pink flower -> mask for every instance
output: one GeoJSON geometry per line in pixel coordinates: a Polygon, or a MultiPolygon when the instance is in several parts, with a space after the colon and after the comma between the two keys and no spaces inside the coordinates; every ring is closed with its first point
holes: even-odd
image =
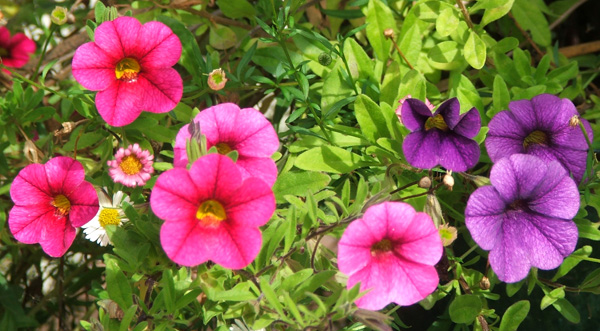
{"type": "Polygon", "coordinates": [[[183,86],[181,77],[173,67],[181,56],[181,44],[177,36],[165,24],[158,22],[149,22],[143,25],[131,17],[120,17],[112,21],[103,22],[95,31],[95,41],[81,45],[75,52],[72,63],[72,72],[76,80],[87,89],[100,92],[96,95],[96,105],[101,116],[111,126],[124,126],[134,121],[143,110],[155,113],[163,113],[172,110],[181,99],[183,86]]]}
{"type": "MultiPolygon", "coordinates": [[[[219,153],[224,155],[233,150],[237,151],[239,155],[236,163],[241,169],[243,179],[250,177],[257,177],[263,180],[269,185],[273,185],[277,177],[277,169],[275,163],[270,157],[279,147],[279,139],[273,127],[263,114],[253,108],[240,109],[235,103],[224,103],[206,109],[199,113],[193,121],[199,125],[201,133],[206,136],[208,147],[216,146],[219,153]]],[[[182,127],[177,135],[174,150],[174,167],[187,167],[188,159],[186,152],[186,143],[191,137],[188,124],[182,127]]]]}
{"type": "Polygon", "coordinates": [[[434,266],[442,256],[442,243],[438,232],[429,216],[421,212],[417,212],[408,204],[400,202],[385,202],[368,208],[363,217],[350,224],[344,233],[338,245],[338,266],[340,271],[349,275],[347,286],[349,288],[360,282],[361,291],[371,290],[356,301],[357,307],[373,310],[380,310],[392,301],[400,305],[410,305],[420,301],[435,290],[439,281],[438,275],[434,266]]]}
{"type": "Polygon", "coordinates": [[[85,224],[94,217],[99,208],[99,204],[95,189],[92,185],[84,180],[85,173],[82,165],[77,161],[68,157],[56,157],[43,164],[32,164],[21,170],[13,182],[10,191],[11,197],[15,205],[10,211],[8,221],[11,232],[18,241],[28,244],[39,243],[47,254],[54,257],[59,257],[65,254],[75,238],[76,228],[85,224]]]}
{"type": "MultiPolygon", "coordinates": [[[[30,54],[35,52],[36,48],[36,43],[22,33],[17,33],[11,39],[9,30],[5,27],[0,27],[0,57],[2,64],[8,67],[19,68],[25,65],[29,60],[30,54]]],[[[6,69],[5,72],[9,73],[6,69]]]]}
{"type": "Polygon", "coordinates": [[[153,157],[148,150],[142,150],[136,142],[134,145],[129,145],[126,149],[120,148],[115,155],[115,160],[107,161],[107,164],[110,166],[109,173],[114,182],[122,184],[129,187],[143,186],[150,178],[154,170],[153,167],[153,157]]]}
{"type": "Polygon", "coordinates": [[[268,185],[258,178],[249,178],[243,181],[239,169],[230,158],[217,154],[210,154],[197,159],[188,171],[184,168],[175,168],[162,173],[157,180],[150,198],[151,208],[158,217],[165,220],[160,233],[162,247],[170,259],[179,264],[187,266],[195,266],[210,260],[226,268],[235,269],[244,268],[254,260],[261,248],[262,236],[258,227],[267,223],[275,208],[274,194],[268,185]]]}

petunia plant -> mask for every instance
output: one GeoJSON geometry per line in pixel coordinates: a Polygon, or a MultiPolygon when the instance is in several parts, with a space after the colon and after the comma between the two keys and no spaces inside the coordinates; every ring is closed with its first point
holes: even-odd
{"type": "Polygon", "coordinates": [[[594,304],[600,292],[600,169],[598,163],[600,116],[597,1],[456,0],[367,0],[63,1],[9,1],[0,8],[0,314],[0,330],[405,330],[596,330],[600,320],[600,306],[594,304]]]}

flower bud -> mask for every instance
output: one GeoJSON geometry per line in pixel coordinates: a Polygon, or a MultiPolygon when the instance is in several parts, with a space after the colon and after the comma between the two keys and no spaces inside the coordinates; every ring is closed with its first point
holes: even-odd
{"type": "Polygon", "coordinates": [[[208,80],[208,84],[211,89],[216,91],[220,90],[224,88],[228,80],[224,71],[220,68],[212,71],[209,75],[208,80]]]}
{"type": "Polygon", "coordinates": [[[74,122],[63,122],[62,124],[61,122],[62,128],[63,129],[57,130],[56,130],[53,132],[54,136],[60,136],[65,135],[71,133],[76,126],[76,123],[74,122]]]}
{"type": "Polygon", "coordinates": [[[454,184],[454,179],[452,175],[452,171],[448,171],[444,176],[443,179],[443,183],[446,187],[448,190],[452,191],[454,184]]]}
{"type": "Polygon", "coordinates": [[[387,28],[389,29],[384,30],[384,36],[389,39],[389,38],[393,38],[394,32],[395,31],[391,28],[387,28]]]}
{"type": "Polygon", "coordinates": [[[421,188],[428,189],[430,188],[432,183],[430,178],[426,176],[426,177],[421,178],[418,183],[418,186],[421,188]]]}
{"type": "Polygon", "coordinates": [[[426,201],[424,209],[424,212],[430,216],[436,227],[439,227],[443,220],[442,209],[441,211],[441,206],[435,194],[427,194],[426,201]]]}
{"type": "Polygon", "coordinates": [[[457,238],[457,230],[455,227],[449,226],[447,223],[441,226],[440,226],[438,230],[442,241],[443,246],[446,247],[452,244],[457,238]]]}
{"type": "Polygon", "coordinates": [[[479,284],[479,287],[483,290],[488,290],[490,287],[491,286],[489,278],[485,276],[484,275],[479,284]]]}
{"type": "Polygon", "coordinates": [[[60,26],[61,25],[65,24],[67,21],[68,16],[68,12],[67,8],[61,6],[57,6],[51,13],[51,21],[55,24],[60,26]]]}
{"type": "Polygon", "coordinates": [[[42,152],[40,151],[32,140],[28,139],[25,142],[24,146],[23,153],[28,161],[34,163],[40,163],[44,156],[42,152]]]}
{"type": "Polygon", "coordinates": [[[578,115],[574,115],[574,116],[570,118],[569,122],[569,126],[572,127],[578,127],[581,122],[578,115]]]}
{"type": "Polygon", "coordinates": [[[322,52],[318,57],[318,61],[321,65],[326,66],[327,66],[332,62],[332,58],[328,53],[324,52],[322,52]]]}

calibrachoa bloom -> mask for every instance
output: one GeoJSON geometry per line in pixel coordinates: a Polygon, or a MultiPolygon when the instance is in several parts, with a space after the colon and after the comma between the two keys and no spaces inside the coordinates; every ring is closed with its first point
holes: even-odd
{"type": "Polygon", "coordinates": [[[573,252],[578,238],[578,230],[572,219],[579,209],[580,199],[576,184],[557,160],[548,162],[534,156],[522,154],[516,154],[498,161],[492,168],[490,179],[493,186],[483,186],[474,191],[469,198],[465,212],[467,226],[475,242],[483,249],[490,251],[489,258],[490,265],[500,280],[511,283],[519,281],[526,277],[531,266],[546,270],[558,267],[566,256],[573,252]]]}
{"type": "Polygon", "coordinates": [[[72,63],[72,72],[76,80],[86,88],[98,92],[95,99],[98,110],[103,119],[112,126],[123,126],[131,123],[139,116],[142,110],[155,113],[163,113],[172,110],[181,99],[183,86],[181,77],[173,67],[181,56],[181,44],[177,36],[163,23],[152,21],[143,25],[133,17],[120,17],[112,21],[103,22],[95,31],[95,41],[81,45],[75,52],[72,63]]]}
{"type": "Polygon", "coordinates": [[[13,182],[10,191],[11,197],[15,205],[10,211],[8,221],[11,232],[18,241],[28,244],[39,243],[47,254],[54,257],[61,257],[71,245],[76,235],[76,228],[86,224],[98,211],[98,198],[92,185],[84,180],[85,175],[83,167],[78,161],[68,157],[54,157],[45,164],[31,164],[21,170],[13,182]]]}
{"type": "Polygon", "coordinates": [[[400,305],[410,305],[420,301],[435,290],[439,281],[438,275],[434,266],[442,256],[442,243],[438,232],[428,214],[415,211],[413,207],[403,202],[386,202],[368,208],[363,217],[351,223],[344,233],[338,245],[338,266],[341,272],[349,275],[347,286],[349,289],[359,282],[361,291],[371,290],[356,301],[357,307],[373,310],[380,310],[392,301],[400,305]]]}
{"type": "Polygon", "coordinates": [[[464,114],[460,115],[460,105],[457,98],[452,98],[443,103],[433,113],[427,105],[418,99],[407,99],[403,104],[401,114],[403,124],[412,132],[404,138],[403,147],[404,154],[408,163],[417,168],[430,169],[438,164],[447,169],[459,172],[465,171],[476,164],[480,155],[479,145],[472,138],[478,134],[481,126],[481,120],[477,109],[473,108],[464,114]]]}
{"type": "Polygon", "coordinates": [[[154,171],[153,166],[153,157],[148,150],[144,150],[140,148],[139,144],[135,143],[134,145],[130,145],[125,149],[121,147],[114,156],[116,160],[107,161],[108,167],[110,165],[109,174],[114,181],[129,187],[142,186],[150,179],[151,175],[154,171]]]}
{"type": "MultiPolygon", "coordinates": [[[[270,157],[279,147],[279,139],[273,127],[263,114],[253,108],[240,109],[235,103],[224,103],[206,109],[199,113],[193,121],[199,125],[201,133],[206,136],[208,147],[216,146],[218,152],[224,155],[234,150],[238,152],[238,158],[236,164],[241,166],[242,178],[257,177],[263,180],[269,185],[273,185],[277,177],[277,169],[275,163],[270,157]]],[[[189,124],[182,127],[177,135],[174,150],[174,167],[186,167],[188,163],[186,148],[187,140],[191,139],[189,124]]]]}
{"type": "Polygon", "coordinates": [[[100,208],[98,212],[91,221],[82,226],[86,239],[97,243],[102,246],[112,245],[105,228],[108,225],[113,225],[120,226],[128,220],[121,206],[122,202],[130,203],[129,197],[124,195],[123,191],[119,191],[113,194],[112,201],[103,190],[97,189],[100,206],[100,208]]]}
{"type": "Polygon", "coordinates": [[[235,269],[244,268],[254,260],[261,248],[262,236],[258,227],[267,223],[275,208],[274,193],[264,181],[253,177],[243,180],[239,169],[230,158],[219,154],[210,154],[197,159],[188,171],[184,168],[176,168],[166,171],[158,177],[150,198],[151,208],[156,215],[165,221],[161,229],[160,236],[162,247],[170,259],[179,264],[187,266],[195,266],[210,260],[226,268],[235,269]]]}
{"type": "MultiPolygon", "coordinates": [[[[511,102],[508,110],[500,112],[493,117],[489,124],[489,131],[485,142],[488,153],[493,162],[516,153],[531,154],[539,157],[546,161],[558,160],[573,176],[578,183],[582,180],[586,167],[588,144],[580,128],[569,125],[572,117],[579,114],[572,101],[547,94],[541,94],[529,100],[520,100],[511,102]]],[[[588,122],[584,119],[580,119],[587,131],[590,141],[594,140],[592,130],[588,122]]]]}
{"type": "MultiPolygon", "coordinates": [[[[412,98],[413,97],[409,94],[405,97],[400,99],[398,103],[400,103],[395,111],[395,112],[401,124],[402,124],[402,118],[401,113],[402,107],[405,101],[412,98]]],[[[426,99],[425,103],[427,107],[431,110],[432,110],[436,107],[427,99],[426,99]]]]}
{"type": "MultiPolygon", "coordinates": [[[[35,52],[36,48],[36,44],[23,33],[17,33],[11,38],[9,30],[5,27],[0,27],[0,57],[2,64],[8,67],[19,68],[25,65],[29,60],[30,54],[35,52]]],[[[5,72],[9,73],[6,69],[5,72]]]]}

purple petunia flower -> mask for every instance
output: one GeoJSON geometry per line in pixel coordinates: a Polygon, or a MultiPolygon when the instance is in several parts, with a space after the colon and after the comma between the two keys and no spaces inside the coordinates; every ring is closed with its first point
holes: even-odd
{"type": "Polygon", "coordinates": [[[403,104],[401,112],[403,124],[412,132],[404,139],[403,146],[404,154],[408,163],[417,168],[430,169],[438,164],[447,169],[459,172],[467,170],[476,164],[480,155],[479,145],[472,138],[478,134],[481,126],[481,120],[477,109],[473,108],[464,114],[460,116],[460,105],[457,98],[452,98],[440,105],[436,111],[432,113],[429,107],[419,99],[408,99],[403,104]]]}
{"type": "Polygon", "coordinates": [[[500,280],[510,283],[520,281],[526,277],[531,266],[546,270],[557,268],[566,256],[573,252],[578,238],[578,230],[572,219],[578,211],[580,202],[579,192],[576,185],[558,161],[547,162],[537,157],[524,154],[516,154],[498,161],[492,168],[490,178],[492,185],[478,188],[469,198],[465,212],[466,225],[476,243],[485,250],[490,250],[489,259],[490,265],[500,280]]]}
{"type": "MultiPolygon", "coordinates": [[[[588,146],[585,138],[579,127],[568,126],[570,119],[578,113],[573,103],[569,99],[564,99],[548,94],[543,94],[535,97],[531,100],[521,100],[510,102],[508,111],[503,111],[494,116],[489,124],[489,132],[486,139],[486,147],[491,160],[495,162],[510,155],[518,153],[535,155],[546,161],[558,160],[573,176],[577,183],[581,182],[585,171],[588,146]]],[[[592,130],[587,120],[581,119],[591,141],[593,140],[592,130]]]]}

